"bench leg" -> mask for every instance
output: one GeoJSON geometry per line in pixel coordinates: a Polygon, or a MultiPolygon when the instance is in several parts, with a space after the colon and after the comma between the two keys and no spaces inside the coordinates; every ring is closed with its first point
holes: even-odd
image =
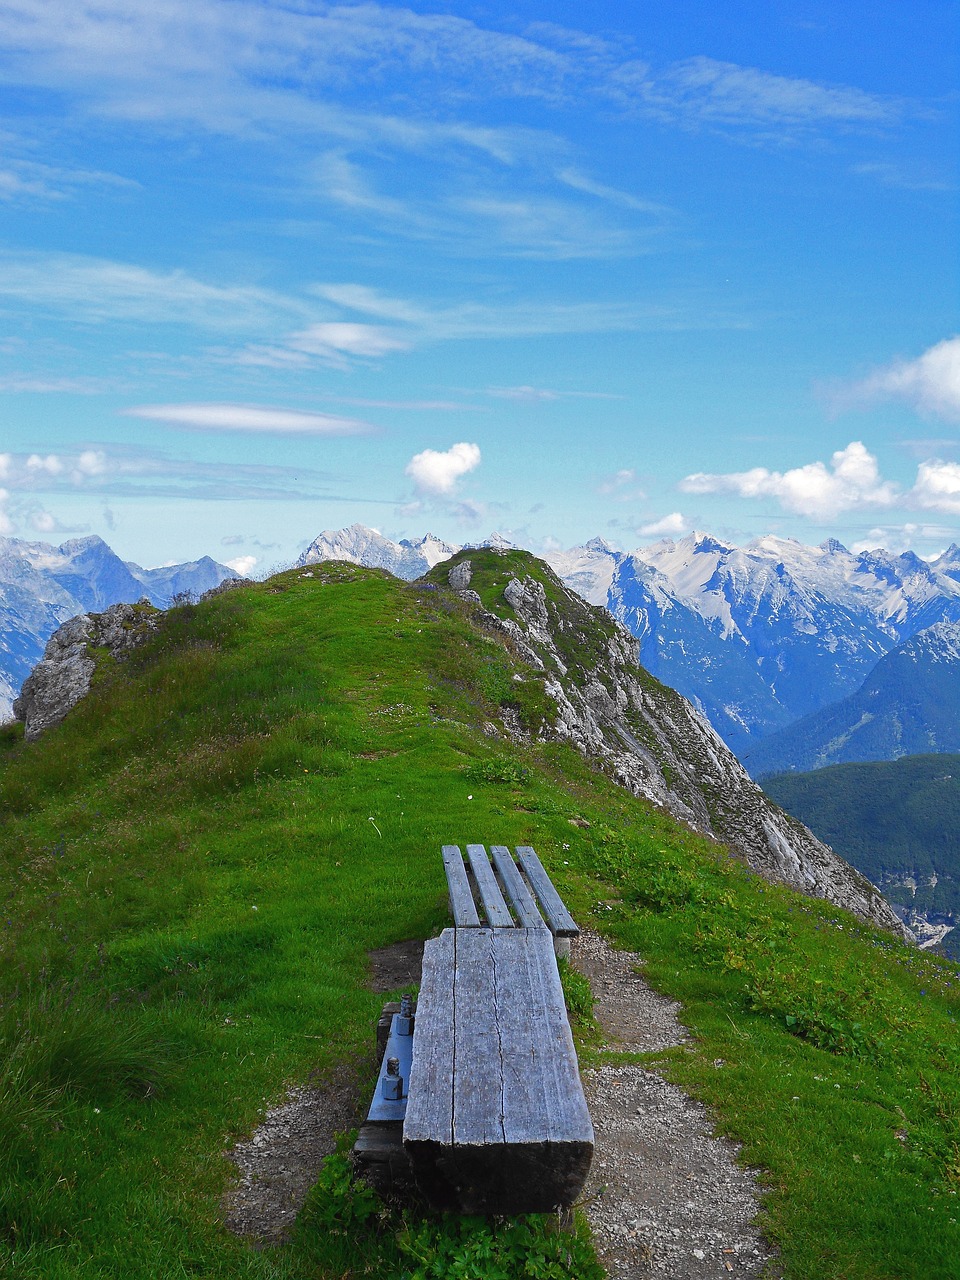
{"type": "Polygon", "coordinates": [[[567,937],[554,937],[554,948],[557,959],[569,961],[571,953],[571,940],[567,937]]]}

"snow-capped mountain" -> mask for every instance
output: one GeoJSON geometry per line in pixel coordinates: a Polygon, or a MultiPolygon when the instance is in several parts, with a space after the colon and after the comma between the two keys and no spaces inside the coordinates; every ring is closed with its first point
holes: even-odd
{"type": "MultiPolygon", "coordinates": [[[[429,533],[419,539],[394,542],[376,531],[356,523],[343,530],[324,530],[299,557],[296,565],[303,566],[328,560],[341,560],[372,568],[383,568],[401,579],[412,581],[464,548],[459,545],[451,545],[429,533]]],[[[483,542],[469,543],[465,547],[490,547],[501,550],[512,549],[516,545],[494,531],[483,542]]]]}
{"type": "Polygon", "coordinates": [[[924,629],[882,657],[854,695],[799,720],[761,742],[743,758],[753,776],[817,769],[833,764],[896,759],[909,755],[960,752],[960,622],[941,622],[924,629]]]}
{"type": "Polygon", "coordinates": [[[413,580],[421,576],[438,563],[449,558],[460,548],[448,544],[428,533],[418,540],[391,541],[376,531],[356,523],[347,528],[339,530],[323,530],[297,560],[298,567],[329,560],[341,560],[367,567],[386,569],[395,576],[405,580],[413,580]]]}
{"type": "Polygon", "coordinates": [[[8,537],[0,537],[0,722],[12,716],[12,704],[22,683],[42,655],[46,642],[61,623],[80,613],[102,610],[117,602],[133,602],[145,596],[158,607],[167,608],[176,592],[189,591],[199,595],[234,574],[231,570],[207,557],[189,564],[150,569],[122,561],[101,538],[95,536],[67,541],[57,547],[43,542],[30,542],[8,537]]]}
{"type": "MultiPolygon", "coordinates": [[[[676,542],[666,540],[631,556],[658,570],[677,603],[696,613],[728,651],[706,664],[711,676],[705,680],[696,654],[691,664],[680,642],[653,659],[649,643],[643,656],[656,674],[697,699],[723,736],[738,752],[775,729],[841,699],[857,689],[878,661],[901,641],[939,620],[960,620],[960,581],[945,570],[954,562],[954,548],[931,565],[911,553],[895,556],[881,550],[853,554],[835,540],[810,548],[792,540],[767,536],[740,549],[699,533],[676,542]],[[744,651],[767,691],[765,698],[747,683],[743,661],[744,651]]],[[[631,591],[616,591],[628,571],[624,562],[615,577],[608,606],[619,617],[634,603],[631,591]]],[[[639,634],[627,616],[622,619],[639,634]]]]}

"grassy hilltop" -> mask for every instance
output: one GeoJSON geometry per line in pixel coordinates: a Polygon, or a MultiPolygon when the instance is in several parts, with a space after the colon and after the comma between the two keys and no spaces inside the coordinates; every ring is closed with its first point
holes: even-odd
{"type": "MultiPolygon", "coordinates": [[[[830,906],[763,883],[727,852],[627,794],[572,749],[535,740],[551,709],[541,678],[515,655],[504,635],[481,629],[472,608],[432,581],[406,585],[381,572],[325,563],[169,612],[158,635],[121,664],[101,663],[90,696],[35,744],[6,729],[0,760],[0,1159],[0,1273],[45,1280],[195,1276],[285,1280],[334,1277],[565,1275],[556,1259],[572,1247],[581,1277],[591,1274],[582,1243],[566,1244],[538,1223],[483,1228],[370,1215],[366,1200],[341,1188],[336,1163],[311,1195],[291,1243],[259,1252],[228,1235],[218,1206],[231,1171],[222,1154],[289,1085],[349,1063],[372,1088],[372,1027],[381,999],[365,987],[367,950],[440,931],[446,921],[441,842],[533,843],[575,914],[645,956],[648,981],[682,1002],[695,1046],[656,1056],[663,1072],[715,1107],[723,1128],[744,1142],[744,1159],[768,1170],[765,1226],[789,1278],[903,1279],[960,1275],[960,1069],[958,968],[900,945],[830,906]],[[530,736],[521,742],[502,732],[504,706],[530,736]]],[[[471,552],[474,590],[493,605],[508,574],[541,573],[529,555],[471,552]]],[[[567,655],[586,672],[605,626],[579,638],[567,655]]]]}

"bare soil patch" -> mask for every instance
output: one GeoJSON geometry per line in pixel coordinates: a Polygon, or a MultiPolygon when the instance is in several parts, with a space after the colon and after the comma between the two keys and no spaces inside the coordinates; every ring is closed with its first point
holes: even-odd
{"type": "Polygon", "coordinates": [[[259,1246],[281,1243],[290,1233],[305,1196],[319,1175],[323,1159],[335,1150],[335,1135],[359,1124],[357,1076],[351,1070],[343,1068],[315,1086],[291,1088],[282,1102],[270,1109],[248,1140],[238,1143],[226,1156],[238,1168],[239,1180],[224,1196],[225,1223],[230,1230],[259,1246]]]}
{"type": "Polygon", "coordinates": [[[413,939],[395,944],[369,953],[370,973],[368,985],[374,992],[385,993],[399,992],[420,983],[424,944],[422,940],[413,939]]]}

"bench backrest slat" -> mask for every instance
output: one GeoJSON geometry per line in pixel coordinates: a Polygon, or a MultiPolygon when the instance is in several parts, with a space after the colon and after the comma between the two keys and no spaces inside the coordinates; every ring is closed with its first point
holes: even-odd
{"type": "Polygon", "coordinates": [[[498,883],[484,846],[477,844],[467,844],[467,853],[488,922],[493,927],[513,927],[514,922],[498,883]]]}
{"type": "Polygon", "coordinates": [[[549,927],[555,937],[573,937],[579,935],[579,929],[564,904],[533,848],[528,846],[518,846],[516,850],[518,860],[538,900],[549,927]]]}
{"type": "Polygon", "coordinates": [[[448,885],[451,908],[456,928],[479,927],[481,923],[473,897],[459,846],[443,845],[442,850],[443,861],[448,885]]]}
{"type": "Polygon", "coordinates": [[[535,900],[518,869],[509,848],[502,846],[491,846],[490,853],[521,927],[530,928],[545,927],[543,920],[535,900]]]}

